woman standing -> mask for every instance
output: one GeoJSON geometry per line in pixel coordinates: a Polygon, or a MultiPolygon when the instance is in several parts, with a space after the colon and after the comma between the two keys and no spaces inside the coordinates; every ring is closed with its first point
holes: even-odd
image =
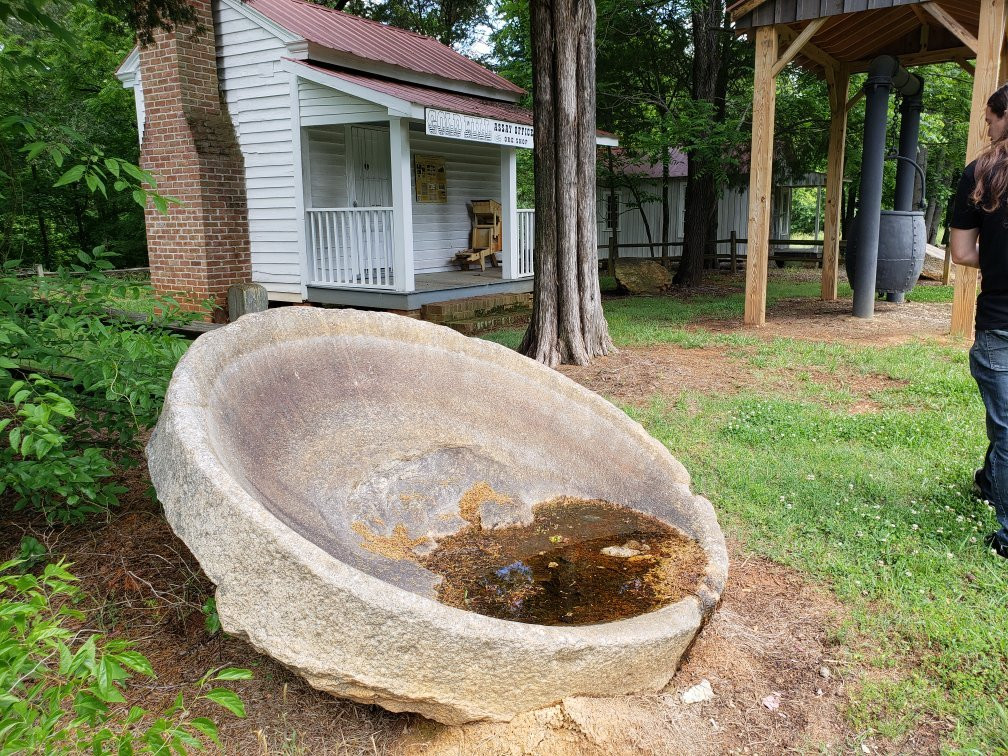
{"type": "Polygon", "coordinates": [[[986,427],[989,443],[983,466],[974,473],[974,481],[981,496],[993,506],[1001,528],[988,536],[987,545],[999,555],[1008,559],[1008,83],[1000,88],[988,99],[985,116],[991,143],[988,149],[966,167],[958,186],[951,223],[950,246],[953,261],[960,265],[980,268],[981,292],[977,300],[975,342],[970,351],[970,366],[986,408],[986,427]]]}

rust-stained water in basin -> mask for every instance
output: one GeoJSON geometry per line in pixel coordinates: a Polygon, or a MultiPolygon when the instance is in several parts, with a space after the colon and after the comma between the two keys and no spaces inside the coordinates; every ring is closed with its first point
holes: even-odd
{"type": "Polygon", "coordinates": [[[602,501],[563,498],[537,505],[531,525],[493,530],[480,530],[478,523],[440,541],[436,549],[419,560],[424,567],[443,576],[437,598],[443,603],[496,618],[546,625],[583,625],[613,621],[652,611],[694,592],[706,568],[706,557],[698,544],[656,518],[602,501]]]}

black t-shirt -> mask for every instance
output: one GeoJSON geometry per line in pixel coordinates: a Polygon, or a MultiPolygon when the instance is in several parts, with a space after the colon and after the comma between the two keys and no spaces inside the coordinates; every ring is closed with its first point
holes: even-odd
{"type": "Polygon", "coordinates": [[[950,227],[961,229],[979,229],[979,257],[981,277],[981,292],[977,300],[976,321],[976,330],[1008,329],[1008,198],[992,213],[988,213],[975,205],[970,198],[975,186],[975,161],[966,166],[958,185],[950,227]]]}

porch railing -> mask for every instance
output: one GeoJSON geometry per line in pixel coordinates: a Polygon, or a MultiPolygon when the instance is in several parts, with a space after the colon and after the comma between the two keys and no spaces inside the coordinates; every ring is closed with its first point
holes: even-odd
{"type": "Polygon", "coordinates": [[[312,283],[363,288],[394,289],[393,248],[393,207],[360,207],[356,208],[315,208],[306,210],[312,283]]]}
{"type": "Polygon", "coordinates": [[[517,232],[518,241],[516,277],[532,276],[534,272],[533,258],[534,252],[534,219],[535,213],[534,209],[517,209],[517,232]]]}

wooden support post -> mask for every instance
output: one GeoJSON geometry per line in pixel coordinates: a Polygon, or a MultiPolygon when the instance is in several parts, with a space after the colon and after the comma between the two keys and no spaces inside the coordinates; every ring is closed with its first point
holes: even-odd
{"type": "Polygon", "coordinates": [[[837,295],[838,265],[842,207],[844,153],[848,110],[846,104],[849,86],[849,74],[844,68],[833,70],[827,74],[830,96],[831,115],[828,154],[822,264],[821,297],[822,301],[836,301],[837,295]]]}
{"type": "Polygon", "coordinates": [[[394,285],[397,291],[410,292],[415,290],[414,250],[413,245],[411,148],[408,122],[398,117],[391,117],[389,133],[393,206],[393,244],[392,248],[394,285]]]}
{"type": "MultiPolygon", "coordinates": [[[[987,144],[988,136],[984,118],[987,98],[997,89],[1002,43],[1005,36],[1005,0],[981,0],[978,33],[978,43],[966,155],[967,163],[973,161],[987,144]]],[[[950,331],[953,336],[969,336],[972,332],[975,318],[978,269],[956,265],[953,305],[950,331]]]]}
{"type": "Polygon", "coordinates": [[[500,153],[501,173],[500,177],[501,207],[501,247],[502,279],[513,279],[518,277],[518,234],[516,149],[512,147],[502,147],[500,153]]]}
{"type": "Polygon", "coordinates": [[[746,273],[746,293],[744,322],[748,325],[761,326],[765,324],[766,290],[770,232],[773,142],[775,105],[775,79],[772,69],[778,58],[778,31],[773,25],[757,28],[755,38],[755,60],[750,172],[746,273]]]}
{"type": "Polygon", "coordinates": [[[733,228],[730,235],[730,271],[733,276],[737,274],[738,267],[737,264],[738,260],[737,253],[738,244],[737,235],[733,228]]]}

